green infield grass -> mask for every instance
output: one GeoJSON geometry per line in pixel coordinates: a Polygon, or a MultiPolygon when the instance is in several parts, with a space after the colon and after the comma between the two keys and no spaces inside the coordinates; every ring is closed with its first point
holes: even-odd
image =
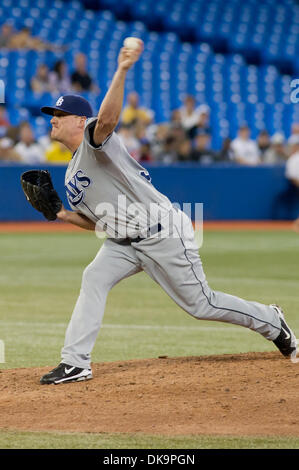
{"type": "Polygon", "coordinates": [[[89,433],[87,434],[79,433],[38,432],[0,431],[0,449],[107,449],[291,449],[299,449],[299,439],[295,438],[253,437],[243,437],[187,436],[168,437],[155,435],[133,434],[103,434],[89,433]]]}
{"type": "MultiPolygon", "coordinates": [[[[102,243],[91,233],[0,234],[0,257],[1,261],[0,284],[0,339],[4,341],[6,362],[0,365],[2,369],[23,367],[54,366],[58,364],[66,327],[79,292],[83,269],[94,257],[102,243]]],[[[239,353],[250,351],[273,351],[273,344],[264,340],[260,335],[240,327],[217,322],[198,321],[186,314],[143,272],[119,283],[109,294],[103,325],[91,358],[94,362],[149,358],[154,358],[160,355],[185,356],[239,353]]],[[[211,288],[265,303],[277,303],[283,306],[290,324],[299,336],[299,307],[298,284],[299,235],[292,232],[280,231],[206,231],[200,252],[206,275],[211,288]]],[[[0,447],[32,446],[36,448],[45,446],[86,447],[97,447],[125,448],[129,446],[150,448],[150,443],[161,448],[194,447],[200,448],[287,447],[298,448],[298,439],[255,439],[194,437],[166,438],[162,437],[93,435],[62,434],[46,433],[18,433],[1,431],[0,436],[0,447]]]]}

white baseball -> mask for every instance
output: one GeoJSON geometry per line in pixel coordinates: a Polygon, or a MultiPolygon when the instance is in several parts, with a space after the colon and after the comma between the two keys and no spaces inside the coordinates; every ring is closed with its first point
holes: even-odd
{"type": "Polygon", "coordinates": [[[124,44],[123,42],[124,47],[131,49],[136,50],[140,48],[140,40],[138,38],[132,37],[127,37],[126,39],[125,37],[124,44]]]}

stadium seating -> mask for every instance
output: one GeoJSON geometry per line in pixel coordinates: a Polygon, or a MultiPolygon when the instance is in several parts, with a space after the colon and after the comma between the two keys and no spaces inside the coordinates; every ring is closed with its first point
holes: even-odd
{"type": "Polygon", "coordinates": [[[298,72],[299,32],[299,11],[298,4],[292,0],[249,0],[245,2],[238,0],[208,0],[187,0],[160,0],[156,2],[150,2],[146,0],[124,0],[120,2],[116,0],[82,0],[86,7],[108,9],[115,13],[117,17],[142,21],[151,29],[170,31],[177,33],[182,40],[208,42],[218,51],[242,53],[246,58],[263,63],[275,63],[281,68],[289,71],[298,72]]]}
{"type": "Polygon", "coordinates": [[[216,149],[220,147],[223,138],[229,136],[234,137],[239,126],[245,121],[250,125],[254,138],[265,127],[271,135],[278,130],[289,136],[292,122],[299,121],[299,106],[290,102],[290,82],[298,69],[299,25],[299,7],[290,0],[279,0],[275,9],[271,1],[250,0],[245,3],[232,0],[225,2],[218,0],[190,0],[186,9],[184,0],[161,0],[155,3],[144,0],[86,0],[82,3],[76,0],[66,2],[55,0],[50,4],[45,0],[2,0],[0,8],[0,23],[10,22],[18,29],[24,26],[31,27],[32,34],[58,45],[70,45],[66,51],[56,52],[16,51],[0,50],[0,77],[5,83],[5,97],[12,124],[29,117],[38,136],[47,131],[48,119],[41,117],[39,109],[41,104],[52,103],[55,97],[48,95],[36,95],[30,89],[30,81],[39,63],[45,63],[52,67],[57,59],[64,58],[72,72],[75,53],[82,51],[87,55],[89,72],[102,91],[99,97],[89,94],[85,95],[96,109],[108,87],[116,66],[117,54],[126,36],[139,36],[145,41],[145,51],[140,60],[128,74],[126,93],[134,89],[140,94],[143,105],[153,109],[157,123],[169,120],[172,110],[180,106],[185,94],[193,94],[198,104],[207,103],[211,109],[212,146],[216,149]]]}

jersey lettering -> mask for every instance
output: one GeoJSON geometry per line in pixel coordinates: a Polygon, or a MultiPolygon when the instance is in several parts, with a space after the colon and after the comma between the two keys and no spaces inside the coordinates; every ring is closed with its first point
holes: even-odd
{"type": "Polygon", "coordinates": [[[84,197],[85,192],[84,190],[91,184],[91,180],[88,176],[84,174],[82,170],[78,170],[74,176],[67,182],[65,186],[68,199],[71,205],[76,206],[81,203],[84,197]]]}
{"type": "Polygon", "coordinates": [[[141,170],[140,173],[141,176],[145,178],[151,183],[151,178],[149,172],[146,170],[141,170]]]}

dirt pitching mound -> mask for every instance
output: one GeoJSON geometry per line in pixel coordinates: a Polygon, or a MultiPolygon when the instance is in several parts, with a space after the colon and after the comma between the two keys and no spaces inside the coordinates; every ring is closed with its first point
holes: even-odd
{"type": "Polygon", "coordinates": [[[93,364],[94,379],[86,382],[44,386],[39,385],[39,377],[51,368],[2,370],[0,374],[0,428],[4,429],[69,431],[78,432],[122,432],[173,435],[207,434],[228,435],[266,435],[299,436],[298,386],[299,382],[299,366],[281,357],[279,353],[252,353],[248,354],[202,357],[164,358],[93,364]]]}

